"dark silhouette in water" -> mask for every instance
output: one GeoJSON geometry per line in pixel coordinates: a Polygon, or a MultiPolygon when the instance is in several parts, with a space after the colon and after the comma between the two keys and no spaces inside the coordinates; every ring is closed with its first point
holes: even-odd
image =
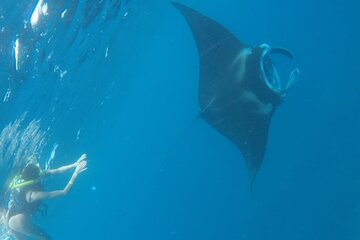
{"type": "Polygon", "coordinates": [[[172,4],[181,12],[190,27],[198,48],[200,64],[199,99],[200,111],[200,117],[216,130],[234,143],[240,149],[246,162],[251,179],[253,181],[262,163],[267,143],[269,125],[273,114],[287,91],[296,81],[299,75],[299,69],[292,70],[290,77],[286,82],[281,82],[275,66],[271,58],[271,54],[280,54],[292,59],[293,55],[290,51],[280,48],[271,48],[265,44],[253,47],[242,43],[230,32],[218,23],[213,20],[190,8],[181,4],[173,2],[172,4]]]}

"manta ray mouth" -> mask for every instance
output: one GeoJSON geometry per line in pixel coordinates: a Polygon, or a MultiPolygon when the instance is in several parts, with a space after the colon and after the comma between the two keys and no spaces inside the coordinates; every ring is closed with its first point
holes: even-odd
{"type": "Polygon", "coordinates": [[[281,95],[285,94],[285,92],[294,86],[297,81],[299,77],[299,69],[295,68],[290,71],[290,76],[285,80],[280,76],[284,76],[283,70],[280,75],[280,69],[276,61],[272,59],[277,55],[281,55],[287,57],[287,59],[293,60],[293,54],[289,50],[282,48],[271,48],[265,44],[261,46],[263,50],[260,61],[261,70],[264,77],[264,81],[271,90],[281,95]]]}

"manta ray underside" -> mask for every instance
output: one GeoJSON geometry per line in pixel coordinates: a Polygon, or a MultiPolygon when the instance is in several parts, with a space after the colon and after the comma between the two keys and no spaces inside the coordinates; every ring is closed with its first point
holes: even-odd
{"type": "Polygon", "coordinates": [[[264,157],[266,147],[270,122],[273,114],[288,89],[294,85],[299,75],[299,69],[293,69],[287,82],[281,82],[277,69],[271,57],[274,54],[279,54],[292,59],[294,55],[289,51],[282,48],[271,48],[265,44],[255,47],[243,44],[230,32],[218,23],[213,20],[190,8],[181,4],[173,2],[172,4],[178,9],[185,18],[191,30],[196,42],[199,54],[200,68],[199,97],[200,117],[239,148],[245,160],[252,183],[261,165],[264,157]]]}

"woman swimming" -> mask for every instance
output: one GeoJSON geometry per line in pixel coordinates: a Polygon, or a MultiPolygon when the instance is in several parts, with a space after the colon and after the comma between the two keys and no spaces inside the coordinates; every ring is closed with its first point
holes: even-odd
{"type": "Polygon", "coordinates": [[[40,168],[39,164],[32,163],[28,163],[24,168],[19,176],[14,178],[13,182],[10,185],[11,194],[7,213],[6,215],[7,225],[13,237],[18,240],[22,240],[29,237],[34,239],[45,240],[51,239],[51,237],[45,232],[34,224],[31,217],[38,211],[42,201],[67,195],[71,189],[75,181],[80,173],[86,170],[87,160],[86,154],[83,154],[75,163],[55,169],[44,171],[40,168]],[[41,180],[49,175],[62,173],[74,168],[75,168],[71,178],[64,189],[60,190],[45,192],[42,185],[41,180]]]}

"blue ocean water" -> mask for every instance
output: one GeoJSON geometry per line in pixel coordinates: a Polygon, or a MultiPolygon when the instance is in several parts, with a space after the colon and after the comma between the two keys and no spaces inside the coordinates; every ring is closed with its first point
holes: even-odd
{"type": "MultiPolygon", "coordinates": [[[[244,42],[256,45],[266,43],[291,49],[301,73],[299,83],[288,93],[284,102],[277,110],[272,120],[265,159],[251,191],[249,176],[242,156],[235,146],[200,119],[185,132],[198,115],[198,86],[199,66],[196,46],[188,26],[178,11],[165,0],[111,0],[15,1],[1,0],[0,7],[0,182],[3,187],[11,171],[32,155],[36,155],[43,166],[54,155],[52,163],[54,167],[73,162],[85,151],[89,156],[88,170],[80,176],[70,196],[49,202],[49,211],[47,217],[38,217],[37,222],[55,239],[234,239],[319,240],[360,239],[359,173],[360,89],[359,74],[360,37],[358,8],[360,4],[355,1],[296,1],[274,0],[237,1],[233,0],[213,1],[188,0],[183,3],[209,16],[228,28],[244,42]],[[36,4],[41,4],[38,22],[33,14],[36,4]]],[[[48,190],[64,188],[70,173],[63,176],[50,178],[46,183],[48,190]]]]}

